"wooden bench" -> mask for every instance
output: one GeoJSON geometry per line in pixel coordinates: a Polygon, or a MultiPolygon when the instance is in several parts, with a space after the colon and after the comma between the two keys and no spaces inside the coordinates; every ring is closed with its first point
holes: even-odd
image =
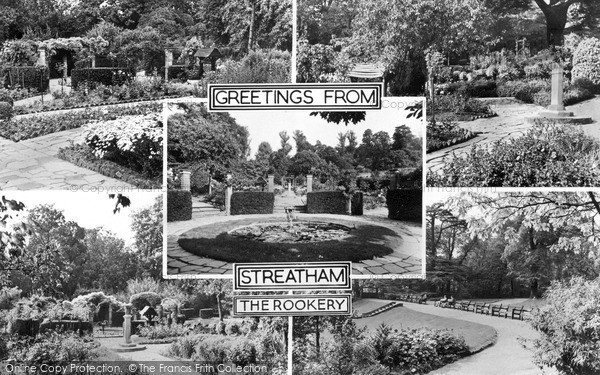
{"type": "Polygon", "coordinates": [[[471,303],[470,301],[461,301],[456,303],[455,308],[458,309],[466,311],[468,311],[468,309],[471,303]]]}
{"type": "Polygon", "coordinates": [[[488,303],[477,303],[475,306],[475,313],[478,314],[484,314],[489,315],[490,313],[490,304],[488,303]]]}
{"type": "Polygon", "coordinates": [[[511,318],[514,319],[523,320],[524,313],[527,312],[525,311],[523,306],[519,307],[514,307],[512,310],[511,314],[511,318]]]}
{"type": "Polygon", "coordinates": [[[502,317],[506,318],[508,315],[508,306],[503,306],[502,304],[500,305],[492,305],[491,310],[491,315],[494,316],[502,317]]]}

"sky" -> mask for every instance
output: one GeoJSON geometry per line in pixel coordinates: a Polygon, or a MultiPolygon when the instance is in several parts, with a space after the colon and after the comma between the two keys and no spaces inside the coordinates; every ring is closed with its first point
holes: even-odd
{"type": "Polygon", "coordinates": [[[113,210],[117,199],[109,199],[107,192],[98,193],[94,192],[50,191],[39,192],[31,191],[11,191],[2,193],[6,198],[23,202],[26,210],[41,204],[53,204],[58,209],[63,211],[66,219],[77,223],[82,227],[90,229],[100,227],[110,231],[130,245],[134,242],[134,234],[131,229],[131,213],[150,206],[154,204],[156,196],[161,193],[147,192],[136,192],[124,193],[131,201],[131,207],[121,208],[120,212],[113,214],[113,210]]]}
{"type": "Polygon", "coordinates": [[[251,159],[255,155],[261,142],[267,141],[275,151],[280,148],[280,141],[279,132],[285,129],[290,137],[289,143],[294,147],[290,155],[295,154],[295,143],[292,137],[294,130],[301,130],[311,144],[315,144],[318,139],[325,145],[334,146],[338,144],[337,133],[353,130],[357,136],[359,143],[365,130],[370,129],[375,133],[379,131],[387,131],[391,138],[396,126],[407,125],[415,136],[423,137],[425,124],[421,119],[405,119],[408,112],[403,108],[408,104],[412,104],[417,98],[409,98],[399,97],[397,98],[383,98],[382,107],[389,107],[379,110],[367,111],[365,120],[356,124],[338,124],[328,123],[319,116],[310,116],[311,111],[230,111],[230,115],[235,118],[238,124],[247,127],[250,135],[251,159]]]}

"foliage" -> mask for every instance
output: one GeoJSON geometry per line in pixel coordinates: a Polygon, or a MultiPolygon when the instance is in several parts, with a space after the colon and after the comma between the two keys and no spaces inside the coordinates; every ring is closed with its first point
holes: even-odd
{"type": "Polygon", "coordinates": [[[545,80],[516,80],[514,81],[502,81],[498,87],[498,96],[503,97],[514,97],[526,103],[535,103],[535,95],[543,91],[550,92],[550,83],[545,80]]]}
{"type": "Polygon", "coordinates": [[[191,328],[189,326],[187,327],[182,324],[173,324],[169,325],[161,324],[157,324],[153,326],[144,326],[140,327],[138,332],[139,336],[143,337],[150,340],[159,340],[169,338],[183,337],[189,333],[191,328]]]}
{"type": "Polygon", "coordinates": [[[163,228],[163,196],[159,195],[152,206],[133,213],[131,226],[134,233],[135,247],[138,252],[141,264],[140,265],[143,270],[152,277],[156,278],[160,278],[162,270],[163,228]]]}
{"type": "Polygon", "coordinates": [[[33,41],[26,39],[18,39],[14,40],[11,40],[4,42],[0,51],[0,66],[31,66],[35,64],[38,56],[37,51],[37,46],[33,41]]]}
{"type": "Polygon", "coordinates": [[[434,151],[460,143],[464,142],[475,137],[476,134],[468,130],[459,127],[457,123],[446,120],[441,121],[428,121],[427,126],[427,146],[426,151],[430,152],[434,151]]]}
{"type": "Polygon", "coordinates": [[[73,69],[71,72],[71,84],[73,89],[78,89],[83,83],[87,83],[89,86],[94,87],[98,84],[102,84],[108,86],[121,85],[130,81],[135,77],[135,71],[131,69],[116,67],[118,68],[107,68],[103,67],[101,68],[95,68],[73,69]]]}
{"type": "Polygon", "coordinates": [[[594,374],[600,371],[599,341],[600,327],[598,320],[600,313],[600,277],[593,280],[586,280],[581,277],[576,277],[567,282],[557,282],[552,284],[545,294],[547,303],[538,309],[533,311],[530,321],[534,329],[541,333],[541,338],[534,340],[534,361],[540,366],[549,366],[557,369],[563,374],[594,374]]]}
{"type": "Polygon", "coordinates": [[[3,88],[20,89],[27,89],[30,91],[44,92],[48,90],[49,86],[49,69],[46,67],[29,67],[31,66],[23,67],[16,66],[14,67],[0,67],[1,77],[0,81],[4,82],[3,88]]]}
{"type": "Polygon", "coordinates": [[[307,212],[310,213],[347,214],[347,198],[340,189],[336,191],[325,191],[311,192],[306,194],[307,206],[307,212]]]}
{"type": "Polygon", "coordinates": [[[407,220],[420,222],[422,217],[422,210],[423,192],[421,188],[413,189],[408,189],[388,190],[386,196],[386,202],[388,209],[388,218],[395,220],[407,220]]]}
{"type": "Polygon", "coordinates": [[[191,220],[192,216],[192,200],[190,191],[180,190],[169,190],[167,193],[167,221],[169,222],[174,221],[191,220]]]}
{"type": "Polygon", "coordinates": [[[231,215],[258,214],[273,214],[274,200],[275,198],[273,192],[245,192],[235,191],[231,197],[231,215]]]}
{"type": "Polygon", "coordinates": [[[333,46],[324,44],[309,44],[307,40],[299,40],[298,44],[297,61],[297,83],[312,82],[327,82],[326,77],[332,74],[336,71],[335,64],[336,55],[333,46]]]}
{"type": "Polygon", "coordinates": [[[133,116],[145,114],[149,112],[158,113],[163,106],[160,104],[153,103],[151,104],[146,104],[130,106],[109,107],[101,109],[91,109],[87,108],[80,111],[71,111],[67,113],[41,115],[24,117],[6,122],[0,128],[0,136],[10,139],[16,142],[49,134],[56,132],[77,128],[94,121],[111,121],[124,116],[133,116]]]}
{"type": "Polygon", "coordinates": [[[0,101],[0,120],[6,120],[10,119],[13,115],[13,109],[12,105],[8,102],[0,101]]]}
{"type": "Polygon", "coordinates": [[[138,311],[143,309],[144,307],[149,306],[153,307],[161,303],[161,298],[156,292],[148,291],[132,295],[130,298],[130,302],[133,306],[138,311]]]}
{"type": "Polygon", "coordinates": [[[592,81],[596,85],[600,85],[600,40],[596,38],[586,38],[579,43],[573,55],[573,67],[572,74],[574,78],[586,78],[592,81]]]}
{"type": "Polygon", "coordinates": [[[91,147],[97,157],[112,160],[126,167],[137,171],[150,178],[159,177],[162,173],[162,152],[163,134],[162,117],[154,113],[143,116],[125,116],[115,120],[88,124],[84,128],[83,134],[87,145],[91,147]]]}
{"type": "Polygon", "coordinates": [[[34,338],[16,340],[11,342],[9,348],[9,357],[24,365],[31,366],[38,366],[42,364],[50,366],[69,366],[73,363],[83,363],[91,361],[98,357],[98,349],[99,344],[85,337],[81,337],[73,333],[61,333],[52,331],[40,335],[34,338]]]}
{"type": "Polygon", "coordinates": [[[428,172],[428,185],[433,186],[596,186],[600,180],[600,176],[594,168],[589,169],[589,165],[597,165],[600,152],[600,144],[594,139],[586,135],[579,129],[548,124],[541,124],[529,129],[523,136],[505,141],[497,141],[487,149],[474,145],[468,155],[456,158],[444,167],[441,173],[428,172]]]}

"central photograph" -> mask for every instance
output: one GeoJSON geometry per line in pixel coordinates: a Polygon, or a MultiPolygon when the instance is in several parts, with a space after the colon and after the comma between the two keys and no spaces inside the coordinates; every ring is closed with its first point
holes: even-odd
{"type": "Polygon", "coordinates": [[[424,275],[422,204],[424,123],[422,98],[385,98],[381,110],[361,112],[254,111],[209,112],[203,103],[174,103],[168,105],[168,147],[167,248],[163,270],[165,277],[231,276],[233,263],[351,261],[353,275],[415,278],[424,275]]]}

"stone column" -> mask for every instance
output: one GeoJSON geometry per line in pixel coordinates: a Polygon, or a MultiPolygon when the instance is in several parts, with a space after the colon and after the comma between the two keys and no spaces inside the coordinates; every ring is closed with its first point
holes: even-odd
{"type": "Polygon", "coordinates": [[[291,193],[291,180],[288,180],[288,189],[287,187],[288,193],[291,193]]]}
{"type": "Polygon", "coordinates": [[[312,192],[313,176],[312,174],[307,174],[306,178],[307,192],[312,192]]]}
{"type": "Polygon", "coordinates": [[[551,84],[552,82],[551,91],[551,104],[548,108],[548,110],[555,111],[564,111],[565,109],[563,102],[563,89],[564,71],[562,65],[554,62],[553,66],[551,84]]]}
{"type": "Polygon", "coordinates": [[[173,64],[173,51],[170,49],[165,49],[165,81],[168,81],[168,73],[169,69],[173,64]]]}
{"type": "Polygon", "coordinates": [[[96,56],[95,54],[92,58],[91,63],[91,68],[96,68],[96,56]]]}
{"type": "Polygon", "coordinates": [[[230,184],[232,178],[232,174],[227,174],[226,180],[228,184],[228,185],[225,192],[225,207],[226,215],[231,215],[231,197],[233,190],[232,186],[230,184]]]}
{"type": "Polygon", "coordinates": [[[37,65],[42,66],[47,66],[46,55],[47,51],[45,46],[41,46],[39,47],[38,48],[38,56],[37,65]]]}
{"type": "Polygon", "coordinates": [[[268,177],[268,191],[270,192],[274,192],[274,176],[273,174],[269,174],[268,177]]]}
{"type": "Polygon", "coordinates": [[[180,184],[180,188],[183,190],[190,191],[191,189],[191,185],[190,180],[191,172],[189,171],[182,171],[181,174],[180,184]]]}
{"type": "Polygon", "coordinates": [[[124,333],[125,345],[131,344],[131,331],[132,325],[131,304],[126,304],[125,307],[125,311],[123,327],[124,333]]]}

